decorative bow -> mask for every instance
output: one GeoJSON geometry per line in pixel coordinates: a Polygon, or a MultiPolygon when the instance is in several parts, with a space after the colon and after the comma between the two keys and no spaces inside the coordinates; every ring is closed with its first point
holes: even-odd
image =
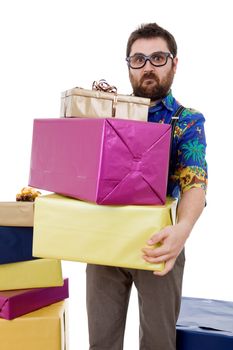
{"type": "Polygon", "coordinates": [[[105,79],[102,79],[98,81],[100,82],[94,81],[92,85],[92,90],[96,90],[104,92],[114,93],[114,96],[112,106],[112,117],[115,117],[116,113],[117,99],[117,88],[108,84],[105,79]]]}
{"type": "Polygon", "coordinates": [[[95,81],[93,82],[92,87],[93,90],[97,90],[105,92],[116,93],[117,93],[117,89],[116,87],[112,85],[112,86],[107,83],[105,79],[101,79],[101,80],[98,81],[100,82],[95,81]]]}

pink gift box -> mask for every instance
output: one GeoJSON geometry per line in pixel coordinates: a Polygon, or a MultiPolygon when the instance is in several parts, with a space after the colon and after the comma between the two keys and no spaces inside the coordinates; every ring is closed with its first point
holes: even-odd
{"type": "Polygon", "coordinates": [[[126,204],[149,205],[164,204],[166,199],[167,180],[171,131],[171,126],[167,124],[161,124],[130,120],[108,118],[104,119],[89,118],[59,119],[35,119],[34,123],[31,158],[29,185],[37,188],[54,192],[64,195],[100,204],[126,204]]]}
{"type": "Polygon", "coordinates": [[[59,287],[54,287],[38,288],[28,289],[14,290],[0,291],[0,317],[9,320],[20,316],[41,308],[48,305],[58,302],[69,297],[68,283],[68,279],[65,279],[63,286],[59,287]]]}

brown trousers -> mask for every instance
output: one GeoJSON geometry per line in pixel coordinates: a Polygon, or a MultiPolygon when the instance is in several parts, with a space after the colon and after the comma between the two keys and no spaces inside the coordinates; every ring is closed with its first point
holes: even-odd
{"type": "Polygon", "coordinates": [[[150,271],[95,265],[87,265],[87,306],[89,333],[90,350],[123,350],[123,344],[127,311],[132,283],[136,286],[138,294],[140,319],[140,328],[139,332],[140,342],[140,350],[176,350],[176,322],[178,317],[180,306],[182,286],[182,281],[185,259],[183,251],[177,259],[174,268],[166,275],[162,277],[153,275],[154,274],[150,271]]]}

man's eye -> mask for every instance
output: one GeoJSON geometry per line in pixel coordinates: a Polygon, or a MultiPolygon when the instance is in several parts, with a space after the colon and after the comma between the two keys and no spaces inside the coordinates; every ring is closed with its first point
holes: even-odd
{"type": "Polygon", "coordinates": [[[151,56],[151,60],[154,62],[159,63],[164,61],[164,55],[160,54],[155,54],[151,56]]]}
{"type": "Polygon", "coordinates": [[[140,63],[144,62],[144,56],[140,55],[134,57],[134,61],[140,63]]]}

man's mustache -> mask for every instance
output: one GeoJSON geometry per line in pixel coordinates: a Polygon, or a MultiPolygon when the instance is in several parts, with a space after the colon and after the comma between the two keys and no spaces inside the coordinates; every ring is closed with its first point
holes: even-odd
{"type": "Polygon", "coordinates": [[[157,75],[155,73],[151,72],[145,72],[141,78],[140,80],[141,84],[145,79],[153,79],[158,83],[159,83],[159,79],[157,75]]]}

